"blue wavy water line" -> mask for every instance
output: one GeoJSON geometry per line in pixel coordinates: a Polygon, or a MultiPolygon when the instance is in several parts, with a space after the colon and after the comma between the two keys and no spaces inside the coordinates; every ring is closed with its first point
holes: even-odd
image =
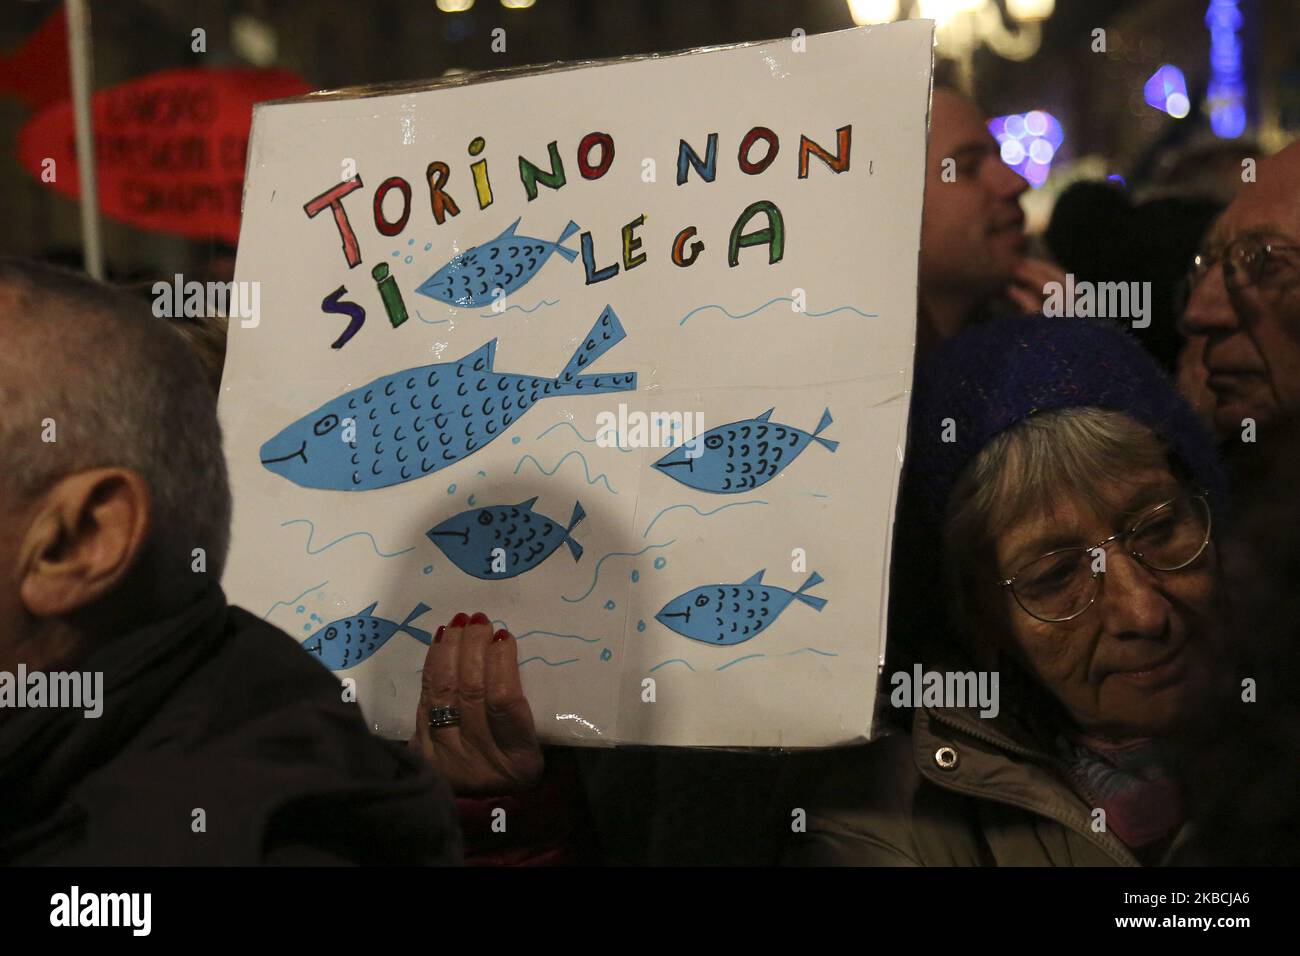
{"type": "MultiPolygon", "coordinates": [[[[516,636],[517,641],[535,634],[539,634],[557,637],[576,639],[588,644],[601,643],[602,639],[592,639],[583,637],[580,635],[546,631],[546,630],[535,629],[516,636]]],[[[503,620],[493,620],[492,625],[496,628],[509,630],[507,622],[503,620]]]]}
{"type": "MultiPolygon", "coordinates": [[[[566,426],[570,427],[578,438],[585,443],[590,444],[597,442],[597,437],[587,438],[569,421],[562,421],[554,424],[535,437],[539,440],[551,431],[559,427],[566,426]]],[[[634,448],[624,448],[616,445],[610,446],[623,453],[632,453],[634,448]]]]}
{"type": "Polygon", "coordinates": [[[693,673],[695,669],[688,661],[678,658],[667,660],[650,668],[648,673],[652,673],[658,669],[673,663],[680,663],[686,665],[693,673]]]}
{"type": "Polygon", "coordinates": [[[587,644],[601,643],[601,639],[586,638],[580,635],[574,634],[568,634],[537,629],[525,632],[525,633],[516,637],[517,640],[521,640],[532,635],[538,634],[569,639],[576,639],[587,644]]]}
{"type": "MultiPolygon", "coordinates": [[[[721,671],[733,665],[750,659],[792,656],[806,652],[810,652],[821,656],[832,657],[839,657],[837,653],[823,651],[819,649],[810,647],[805,647],[784,654],[776,655],[770,655],[759,653],[743,656],[726,663],[716,668],[715,671],[721,671]]],[[[695,672],[695,668],[686,660],[679,658],[675,658],[664,661],[650,668],[648,672],[652,673],[660,668],[672,663],[680,663],[686,665],[690,671],[695,672]]]]}
{"type": "Polygon", "coordinates": [[[593,479],[590,472],[589,464],[580,450],[574,449],[563,456],[551,471],[546,471],[538,459],[530,454],[525,454],[519,461],[515,467],[513,474],[517,474],[525,461],[531,459],[538,468],[541,473],[549,477],[554,475],[568,458],[574,455],[578,456],[583,464],[587,484],[592,485],[599,481],[603,481],[607,489],[613,494],[618,495],[617,491],[613,489],[604,473],[599,474],[593,479]]]}
{"type": "Polygon", "coordinates": [[[530,314],[543,306],[553,306],[559,304],[559,300],[550,300],[542,299],[531,309],[516,305],[512,305],[504,309],[500,313],[491,311],[479,314],[480,317],[486,318],[503,315],[508,312],[517,309],[526,313],[530,314]]]}
{"type": "Polygon", "coordinates": [[[433,325],[440,324],[448,324],[452,321],[450,319],[436,320],[426,320],[418,310],[415,313],[419,320],[425,324],[433,325]]]}
{"type": "Polygon", "coordinates": [[[768,655],[761,653],[757,653],[755,654],[747,655],[733,660],[716,668],[715,671],[722,671],[734,665],[747,660],[766,657],[768,655]]]}
{"type": "Polygon", "coordinates": [[[609,557],[626,556],[635,557],[653,549],[666,547],[676,542],[674,538],[668,542],[648,546],[637,552],[612,552],[601,557],[596,565],[592,583],[586,592],[576,598],[570,598],[561,594],[562,600],[571,603],[577,603],[587,598],[597,586],[601,566],[609,557]]]}
{"type": "MultiPolygon", "coordinates": [[[[685,324],[687,320],[699,312],[710,309],[717,309],[726,314],[729,319],[736,320],[750,317],[778,302],[792,303],[794,298],[787,296],[781,296],[772,299],[756,308],[748,312],[737,315],[732,313],[722,305],[714,304],[709,304],[698,307],[687,313],[679,323],[679,327],[685,324]]],[[[847,310],[867,318],[874,318],[879,317],[877,313],[866,313],[852,306],[846,305],[818,313],[807,312],[797,313],[816,318],[847,310]]]]}
{"type": "Polygon", "coordinates": [[[543,657],[539,656],[534,656],[520,661],[519,667],[523,667],[526,664],[535,661],[540,661],[550,667],[556,667],[575,662],[578,660],[577,658],[554,662],[550,661],[543,657]]]}
{"type": "Polygon", "coordinates": [[[361,536],[368,537],[376,554],[384,558],[390,558],[414,551],[414,547],[391,553],[383,552],[379,547],[372,533],[365,531],[358,531],[346,534],[314,551],[310,549],[315,530],[313,522],[308,519],[302,519],[292,519],[281,524],[282,528],[293,524],[306,523],[309,527],[309,535],[305,546],[307,554],[312,555],[320,554],[337,544],[352,537],[361,536]]]}
{"type": "Polygon", "coordinates": [[[261,618],[264,620],[268,619],[271,613],[279,606],[292,606],[308,594],[320,589],[327,585],[329,582],[328,580],[320,584],[306,590],[296,597],[288,601],[276,601],[261,618]]]}
{"type": "Polygon", "coordinates": [[[728,508],[750,504],[767,504],[771,503],[763,500],[754,500],[745,502],[735,502],[720,506],[707,513],[701,512],[694,505],[686,503],[669,506],[661,510],[650,523],[643,534],[643,538],[648,536],[649,532],[657,521],[667,512],[679,508],[690,508],[702,517],[706,517],[728,508]]]}

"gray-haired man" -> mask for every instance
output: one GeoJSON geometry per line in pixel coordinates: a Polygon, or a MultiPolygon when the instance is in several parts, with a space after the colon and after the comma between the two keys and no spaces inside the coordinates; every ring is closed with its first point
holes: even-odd
{"type": "MultiPolygon", "coordinates": [[[[338,682],[280,631],[227,602],[218,583],[226,555],[231,504],[211,387],[183,340],[144,301],[64,270],[0,257],[0,809],[0,862],[56,864],[293,863],[445,863],[459,860],[460,841],[448,785],[479,789],[529,785],[540,771],[540,756],[509,645],[489,653],[489,693],[477,704],[510,716],[507,727],[466,709],[465,729],[441,726],[410,750],[370,736],[355,704],[343,702],[338,682]],[[471,726],[490,727],[484,740],[469,740],[471,726]]],[[[491,628],[451,628],[425,672],[448,713],[459,713],[457,675],[477,659],[479,677],[491,628]]]]}

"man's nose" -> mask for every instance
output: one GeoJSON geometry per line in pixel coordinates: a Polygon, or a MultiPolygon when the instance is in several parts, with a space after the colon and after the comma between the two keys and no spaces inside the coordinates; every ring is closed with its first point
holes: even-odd
{"type": "Polygon", "coordinates": [[[1029,183],[1004,162],[999,155],[993,155],[985,165],[990,170],[986,175],[986,186],[997,198],[1005,200],[1014,200],[1029,189],[1029,183]]]}
{"type": "Polygon", "coordinates": [[[1211,335],[1233,330],[1237,325],[1238,320],[1225,283],[1222,265],[1216,265],[1194,287],[1178,324],[1185,334],[1211,335]]]}
{"type": "Polygon", "coordinates": [[[1119,638],[1158,637],[1165,633],[1169,625],[1170,605],[1160,588],[1157,573],[1145,567],[1126,552],[1109,552],[1098,603],[1103,625],[1108,633],[1119,638]]]}

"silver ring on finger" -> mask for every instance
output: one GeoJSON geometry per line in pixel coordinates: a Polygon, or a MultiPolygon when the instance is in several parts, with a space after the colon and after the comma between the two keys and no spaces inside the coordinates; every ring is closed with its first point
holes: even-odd
{"type": "Polygon", "coordinates": [[[430,730],[434,730],[447,727],[458,726],[461,722],[461,714],[460,709],[454,706],[435,706],[428,709],[427,717],[430,730]]]}

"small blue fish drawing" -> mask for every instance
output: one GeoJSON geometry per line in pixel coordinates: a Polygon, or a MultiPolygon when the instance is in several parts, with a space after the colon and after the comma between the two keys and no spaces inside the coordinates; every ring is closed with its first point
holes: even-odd
{"type": "Polygon", "coordinates": [[[825,580],[815,571],[796,592],[761,584],[765,568],[739,584],[717,584],[698,587],[671,600],[655,616],[657,621],[684,637],[710,645],[725,646],[746,642],[756,636],[773,622],[792,601],[797,599],[820,612],[828,601],[803,592],[825,580]]]}
{"type": "Polygon", "coordinates": [[[820,437],[821,432],[833,422],[829,409],[825,410],[815,431],[811,434],[788,425],[769,422],[774,409],[770,408],[756,418],[730,423],[707,430],[704,434],[678,446],[655,462],[654,467],[687,486],[711,493],[734,494],[752,490],[768,482],[814,441],[833,452],[837,449],[839,442],[820,437]]]}
{"type": "Polygon", "coordinates": [[[513,505],[502,505],[468,510],[448,519],[426,532],[431,541],[461,570],[477,578],[491,580],[513,577],[532,569],[543,561],[563,543],[568,545],[575,561],[580,560],[583,549],[571,536],[571,530],[587,515],[578,501],[567,528],[531,509],[538,497],[513,505]],[[503,554],[493,556],[496,549],[502,549],[503,554]]]}
{"type": "Polygon", "coordinates": [[[430,607],[420,602],[401,623],[373,616],[377,601],[356,615],[331,622],[306,639],[301,645],[304,650],[317,656],[320,661],[332,671],[343,670],[357,665],[372,655],[400,630],[427,645],[431,644],[432,636],[429,632],[413,627],[411,622],[429,611],[430,607]]]}
{"type": "Polygon", "coordinates": [[[264,467],[302,487],[342,491],[363,491],[387,487],[423,477],[462,460],[500,436],[535,403],[546,398],[635,390],[637,373],[578,374],[626,336],[615,310],[607,306],[560,374],[553,378],[494,372],[495,338],[459,360],[403,370],[377,379],[330,400],[278,432],[261,446],[260,459],[264,467]]]}
{"type": "Polygon", "coordinates": [[[516,235],[515,230],[521,220],[517,219],[495,239],[458,254],[417,288],[418,293],[455,306],[470,308],[492,304],[495,291],[509,293],[516,292],[535,276],[552,254],[557,252],[570,262],[576,259],[578,252],[560,245],[580,229],[576,222],[570,221],[556,242],[516,235]]]}

